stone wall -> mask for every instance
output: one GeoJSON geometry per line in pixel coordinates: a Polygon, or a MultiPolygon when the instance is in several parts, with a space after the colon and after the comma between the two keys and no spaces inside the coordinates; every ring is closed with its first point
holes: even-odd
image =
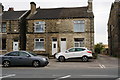
{"type": "Polygon", "coordinates": [[[26,36],[27,36],[26,50],[28,51],[32,51],[38,54],[49,53],[51,56],[52,50],[52,38],[57,38],[58,40],[58,51],[60,51],[60,39],[62,38],[66,38],[67,45],[67,49],[73,47],[74,47],[74,38],[83,38],[85,39],[84,44],[85,42],[85,47],[86,47],[91,50],[94,51],[93,46],[94,48],[94,19],[85,18],[82,18],[78,19],[58,19],[54,20],[56,19],[52,20],[28,20],[27,23],[28,21],[27,28],[27,32],[26,36]],[[34,39],[36,38],[44,38],[45,40],[45,51],[34,51],[34,39]],[[74,25],[73,21],[76,20],[85,20],[85,31],[84,33],[80,32],[76,33],[74,31],[74,25]],[[46,25],[45,23],[46,28],[45,33],[34,33],[34,22],[38,22],[36,21],[45,21],[46,25]]]}

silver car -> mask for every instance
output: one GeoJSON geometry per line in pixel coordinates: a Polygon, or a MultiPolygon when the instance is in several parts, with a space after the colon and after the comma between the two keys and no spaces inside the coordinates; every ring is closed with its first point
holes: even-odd
{"type": "Polygon", "coordinates": [[[23,51],[15,51],[8,53],[0,57],[3,58],[1,60],[3,61],[1,61],[3,66],[6,67],[8,67],[14,65],[30,65],[36,67],[40,67],[47,66],[49,62],[48,59],[48,58],[42,56],[38,56],[35,54],[31,52],[23,51]]]}

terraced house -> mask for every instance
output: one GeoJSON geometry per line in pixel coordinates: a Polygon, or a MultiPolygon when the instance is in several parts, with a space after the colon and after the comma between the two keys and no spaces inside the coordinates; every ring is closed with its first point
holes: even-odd
{"type": "MultiPolygon", "coordinates": [[[[1,41],[0,48],[1,46],[0,50],[1,48],[0,52],[4,54],[4,53],[12,51],[21,50],[25,50],[26,46],[25,43],[26,45],[25,40],[26,42],[25,37],[25,33],[24,33],[25,31],[24,30],[26,25],[24,19],[25,21],[25,18],[29,11],[14,11],[14,8],[9,8],[9,10],[7,11],[0,10],[3,12],[1,12],[2,14],[2,23],[0,27],[0,31],[1,37],[0,36],[1,40],[0,38],[1,41]]],[[[1,5],[2,7],[2,4],[1,5]]]]}
{"type": "Polygon", "coordinates": [[[26,50],[28,51],[32,51],[38,54],[46,54],[53,55],[57,52],[64,51],[69,48],[74,47],[86,47],[91,50],[93,51],[94,41],[94,17],[92,9],[92,0],[88,0],[88,6],[82,7],[61,8],[52,8],[46,9],[36,8],[36,4],[33,2],[29,3],[31,4],[31,12],[29,16],[27,18],[27,25],[26,42],[26,50]]]}
{"type": "Polygon", "coordinates": [[[88,0],[88,5],[83,7],[79,7],[61,8],[53,8],[45,9],[38,7],[40,8],[36,8],[36,4],[33,2],[30,3],[31,7],[31,9],[27,11],[13,11],[13,9],[11,9],[8,11],[3,11],[3,16],[2,14],[3,19],[3,23],[1,29],[4,29],[5,27],[5,31],[1,33],[3,34],[2,39],[3,47],[6,52],[17,50],[24,50],[31,51],[37,54],[45,55],[49,55],[51,56],[55,54],[57,52],[64,51],[69,48],[74,47],[86,47],[91,50],[94,51],[93,47],[94,45],[94,17],[92,7],[92,0],[88,0]]]}

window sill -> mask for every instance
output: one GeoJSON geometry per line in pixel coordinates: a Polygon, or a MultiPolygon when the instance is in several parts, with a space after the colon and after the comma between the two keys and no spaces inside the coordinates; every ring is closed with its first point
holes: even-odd
{"type": "Polygon", "coordinates": [[[45,49],[35,49],[32,51],[45,51],[45,49]]]}
{"type": "Polygon", "coordinates": [[[36,33],[46,33],[44,32],[33,32],[36,33]]]}
{"type": "Polygon", "coordinates": [[[1,51],[8,51],[6,50],[0,50],[1,51]]]}

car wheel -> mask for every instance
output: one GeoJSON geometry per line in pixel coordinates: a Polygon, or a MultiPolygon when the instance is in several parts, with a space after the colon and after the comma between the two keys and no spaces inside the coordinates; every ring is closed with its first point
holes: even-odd
{"type": "Polygon", "coordinates": [[[35,67],[40,67],[40,62],[38,61],[33,61],[33,64],[31,64],[35,67]]]}
{"type": "Polygon", "coordinates": [[[60,62],[64,62],[65,60],[66,59],[62,56],[60,56],[59,59],[60,62]]]}
{"type": "Polygon", "coordinates": [[[9,67],[10,66],[10,62],[8,61],[4,61],[2,65],[4,66],[2,67],[9,67]]]}
{"type": "Polygon", "coordinates": [[[88,57],[87,56],[83,56],[82,59],[83,62],[87,62],[88,61],[88,57]]]}

